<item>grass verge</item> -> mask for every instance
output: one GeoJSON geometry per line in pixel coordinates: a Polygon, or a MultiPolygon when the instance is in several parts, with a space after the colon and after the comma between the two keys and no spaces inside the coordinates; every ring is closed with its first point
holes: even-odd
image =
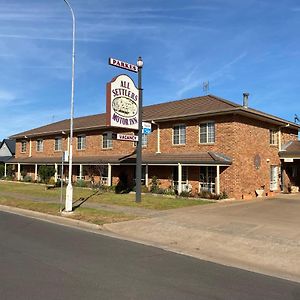
{"type": "MultiPolygon", "coordinates": [[[[75,210],[73,214],[69,215],[68,218],[89,222],[94,224],[101,225],[109,223],[126,221],[136,219],[136,217],[122,213],[118,213],[107,211],[89,208],[84,208],[80,207],[75,210]]],[[[3,205],[15,207],[30,210],[44,213],[57,216],[61,215],[59,211],[60,207],[59,203],[49,203],[32,201],[26,200],[19,200],[12,197],[0,196],[0,204],[3,205]]]]}
{"type": "MultiPolygon", "coordinates": [[[[139,203],[135,203],[135,194],[117,194],[108,192],[106,193],[100,193],[99,191],[95,190],[74,187],[74,202],[87,200],[87,203],[94,203],[114,205],[124,206],[145,208],[159,210],[164,210],[204,204],[210,204],[213,202],[197,199],[173,198],[169,198],[159,195],[155,196],[151,194],[142,195],[142,201],[139,203]]],[[[35,200],[40,199],[52,199],[59,200],[61,191],[59,187],[51,190],[46,190],[44,185],[38,184],[28,184],[16,182],[12,182],[0,181],[0,192],[9,193],[17,198],[18,195],[22,196],[22,200],[27,195],[29,200],[31,197],[35,197],[35,200]]],[[[63,193],[65,196],[65,188],[63,193]]]]}

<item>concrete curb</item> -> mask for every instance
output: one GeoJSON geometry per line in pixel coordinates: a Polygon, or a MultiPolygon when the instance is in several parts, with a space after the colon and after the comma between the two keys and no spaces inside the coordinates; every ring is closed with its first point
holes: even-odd
{"type": "Polygon", "coordinates": [[[102,231],[104,229],[102,225],[99,225],[86,222],[62,216],[56,216],[44,213],[14,207],[2,205],[0,205],[0,211],[11,213],[36,219],[52,223],[70,227],[96,232],[102,231]]]}

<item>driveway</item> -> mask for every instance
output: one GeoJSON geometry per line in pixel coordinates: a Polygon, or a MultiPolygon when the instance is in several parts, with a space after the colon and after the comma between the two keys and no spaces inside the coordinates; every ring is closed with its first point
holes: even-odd
{"type": "Polygon", "coordinates": [[[295,195],[281,195],[275,198],[240,202],[226,202],[203,206],[198,206],[172,210],[147,219],[104,225],[106,229],[129,240],[137,241],[142,243],[156,246],[195,257],[223,264],[300,282],[300,194],[295,195]]]}

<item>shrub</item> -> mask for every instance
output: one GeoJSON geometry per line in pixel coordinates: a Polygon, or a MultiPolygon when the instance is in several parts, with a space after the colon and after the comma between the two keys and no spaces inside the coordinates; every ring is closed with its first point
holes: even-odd
{"type": "Polygon", "coordinates": [[[119,176],[119,181],[115,188],[115,192],[118,194],[128,193],[132,190],[132,186],[129,185],[128,178],[126,174],[122,172],[119,176]]]}
{"type": "Polygon", "coordinates": [[[163,193],[160,191],[159,184],[160,184],[159,179],[155,176],[153,176],[151,181],[150,188],[150,192],[153,193],[163,193]]]}
{"type": "Polygon", "coordinates": [[[53,166],[49,166],[43,165],[39,167],[38,173],[42,182],[44,183],[48,183],[51,177],[54,176],[55,172],[55,170],[53,166]]]}
{"type": "Polygon", "coordinates": [[[0,178],[3,178],[4,176],[4,172],[5,168],[4,165],[1,164],[0,167],[0,178]]]}
{"type": "Polygon", "coordinates": [[[164,190],[163,191],[164,194],[169,195],[176,195],[176,193],[174,189],[170,187],[164,190]]]}
{"type": "Polygon", "coordinates": [[[27,172],[26,170],[22,170],[21,173],[22,178],[24,179],[25,176],[26,178],[27,172]]]}
{"type": "Polygon", "coordinates": [[[191,192],[187,191],[182,191],[180,195],[182,197],[192,197],[192,196],[191,192]]]}
{"type": "Polygon", "coordinates": [[[89,183],[90,182],[85,181],[81,179],[80,179],[75,182],[75,186],[80,187],[87,187],[89,183]]]}
{"type": "Polygon", "coordinates": [[[216,200],[224,199],[228,198],[228,196],[226,192],[224,190],[223,192],[219,194],[215,194],[208,191],[202,191],[198,193],[198,196],[201,198],[216,200]]]}
{"type": "Polygon", "coordinates": [[[27,175],[23,177],[23,181],[26,182],[33,182],[32,177],[28,175],[27,175]]]}
{"type": "Polygon", "coordinates": [[[52,176],[48,181],[47,183],[51,185],[56,185],[56,184],[55,180],[52,176]]]}

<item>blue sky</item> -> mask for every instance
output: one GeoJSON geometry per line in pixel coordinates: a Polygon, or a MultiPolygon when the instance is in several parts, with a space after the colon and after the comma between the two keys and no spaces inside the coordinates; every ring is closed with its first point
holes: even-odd
{"type": "MultiPolygon", "coordinates": [[[[80,116],[105,112],[105,84],[118,74],[124,72],[107,64],[108,56],[135,63],[139,55],[143,56],[144,64],[143,75],[144,105],[203,95],[203,81],[210,81],[210,93],[242,104],[242,94],[245,90],[250,93],[249,106],[292,121],[295,113],[300,114],[300,2],[296,0],[285,1],[257,0],[242,1],[238,0],[164,0],[69,0],[74,10],[77,21],[76,48],[75,116],[80,116]]],[[[0,121],[0,140],[12,134],[66,118],[70,116],[72,27],[70,11],[63,0],[0,0],[0,121]]],[[[132,77],[137,78],[133,72],[132,77]]]]}

